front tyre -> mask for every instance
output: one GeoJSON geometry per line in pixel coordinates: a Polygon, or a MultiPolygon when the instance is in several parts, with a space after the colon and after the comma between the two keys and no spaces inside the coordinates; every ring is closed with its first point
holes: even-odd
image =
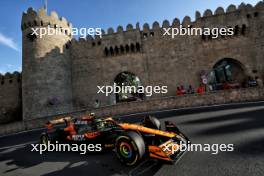
{"type": "Polygon", "coordinates": [[[135,165],[144,155],[145,153],[145,144],[143,139],[138,133],[130,131],[120,136],[116,139],[115,151],[117,156],[121,162],[129,166],[135,165]]]}

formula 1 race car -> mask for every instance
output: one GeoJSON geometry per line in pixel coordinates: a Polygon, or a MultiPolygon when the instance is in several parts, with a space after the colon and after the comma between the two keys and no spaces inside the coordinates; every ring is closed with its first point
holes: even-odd
{"type": "Polygon", "coordinates": [[[72,143],[101,144],[103,150],[110,149],[114,151],[121,162],[127,165],[133,165],[145,157],[155,158],[173,163],[180,159],[180,157],[187,151],[178,150],[183,144],[187,144],[189,140],[180,131],[172,122],[166,121],[165,124],[165,130],[161,130],[161,123],[157,118],[150,116],[146,116],[142,122],[136,123],[123,123],[110,117],[108,118],[99,118],[94,116],[94,114],[89,115],[81,118],[75,118],[67,117],[49,121],[46,125],[47,130],[41,135],[40,139],[42,144],[54,143],[56,142],[63,143],[72,143]]]}

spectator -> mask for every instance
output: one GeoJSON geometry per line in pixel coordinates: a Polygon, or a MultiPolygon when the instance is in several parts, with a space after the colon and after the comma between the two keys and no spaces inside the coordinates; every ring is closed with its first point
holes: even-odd
{"type": "Polygon", "coordinates": [[[178,96],[182,95],[182,91],[181,91],[180,87],[177,87],[176,94],[178,96]]]}
{"type": "Polygon", "coordinates": [[[206,93],[205,92],[205,87],[202,85],[200,85],[197,89],[197,93],[200,94],[206,93]]]}
{"type": "Polygon", "coordinates": [[[230,89],[230,86],[228,82],[226,81],[223,86],[224,89],[230,89]]]}
{"type": "Polygon", "coordinates": [[[96,99],[94,104],[94,108],[99,108],[100,106],[99,100],[97,99],[96,99]]]}
{"type": "Polygon", "coordinates": [[[214,89],[213,85],[209,84],[211,85],[208,85],[209,91],[213,91],[214,89]]]}
{"type": "Polygon", "coordinates": [[[193,94],[194,92],[194,90],[192,86],[190,84],[189,87],[187,91],[188,94],[193,94]]]}
{"type": "Polygon", "coordinates": [[[257,86],[257,81],[251,77],[249,77],[248,80],[248,85],[249,87],[253,87],[257,86]]]}
{"type": "Polygon", "coordinates": [[[181,85],[180,90],[182,93],[182,95],[186,94],[186,91],[183,85],[181,85]]]}
{"type": "Polygon", "coordinates": [[[257,82],[257,84],[259,87],[263,87],[263,82],[257,75],[255,78],[257,82]]]}

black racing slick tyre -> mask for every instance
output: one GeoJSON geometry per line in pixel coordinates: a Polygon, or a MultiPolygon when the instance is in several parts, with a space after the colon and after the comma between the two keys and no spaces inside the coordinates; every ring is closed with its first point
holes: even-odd
{"type": "Polygon", "coordinates": [[[121,162],[122,163],[129,166],[135,165],[140,159],[142,159],[145,153],[145,144],[143,138],[138,133],[131,131],[130,131],[123,134],[116,139],[115,150],[116,154],[118,158],[121,162]]]}

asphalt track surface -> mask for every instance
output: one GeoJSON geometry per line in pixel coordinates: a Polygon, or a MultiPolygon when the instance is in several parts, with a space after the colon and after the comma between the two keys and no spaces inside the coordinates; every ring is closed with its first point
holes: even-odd
{"type": "MultiPolygon", "coordinates": [[[[37,130],[0,137],[0,176],[55,176],[59,175],[66,176],[92,176],[94,175],[99,176],[138,175],[151,176],[149,175],[166,176],[264,176],[264,102],[252,103],[228,105],[178,110],[168,110],[160,112],[152,112],[151,114],[159,118],[161,121],[168,120],[175,122],[182,132],[189,137],[193,144],[234,144],[234,151],[230,152],[220,152],[215,155],[211,152],[201,151],[193,151],[187,152],[177,164],[173,165],[166,164],[155,160],[145,161],[136,167],[127,167],[119,163],[113,152],[86,154],[88,155],[81,155],[75,152],[51,152],[40,155],[38,152],[31,152],[31,143],[37,142],[41,130],[37,130]]],[[[140,121],[145,114],[134,114],[121,117],[130,122],[140,121]]]]}

